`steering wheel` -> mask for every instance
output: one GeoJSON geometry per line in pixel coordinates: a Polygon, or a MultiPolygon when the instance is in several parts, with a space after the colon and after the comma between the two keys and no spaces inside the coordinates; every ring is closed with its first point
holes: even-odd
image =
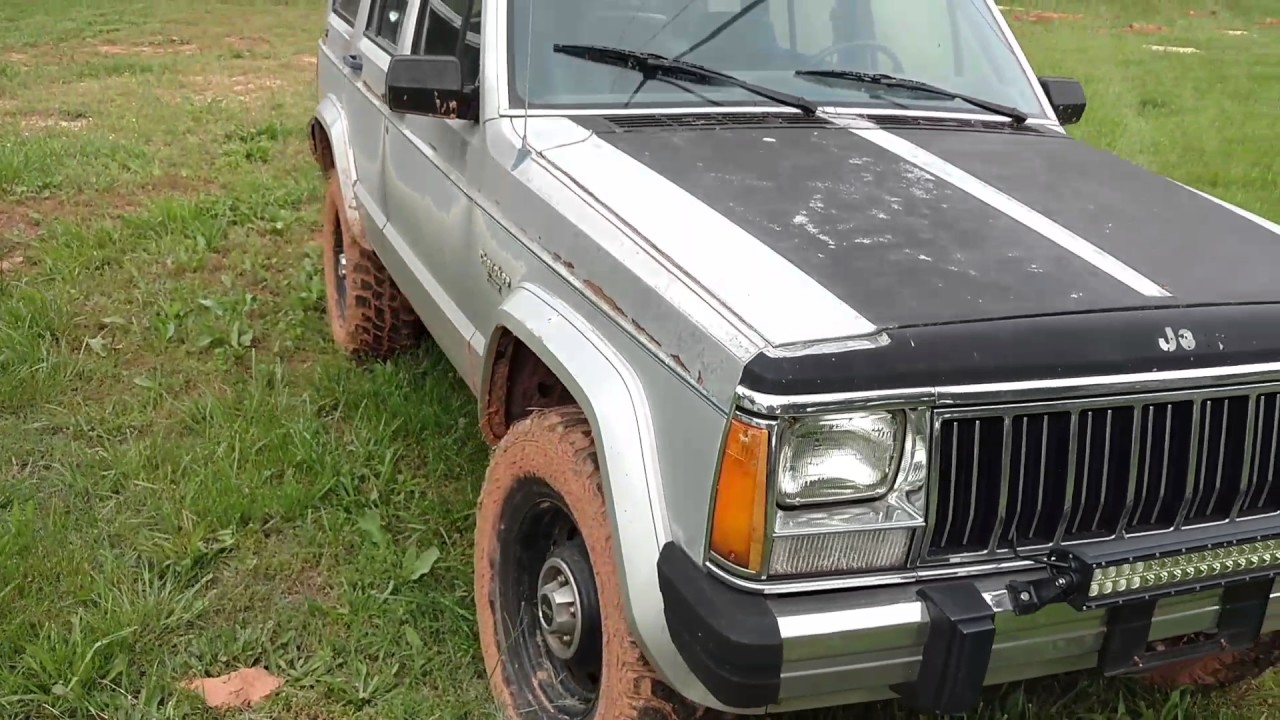
{"type": "Polygon", "coordinates": [[[834,44],[808,57],[812,61],[817,62],[844,49],[860,47],[868,47],[887,57],[893,63],[893,73],[901,75],[906,71],[901,59],[895,51],[882,43],[868,40],[857,40],[834,44]]]}

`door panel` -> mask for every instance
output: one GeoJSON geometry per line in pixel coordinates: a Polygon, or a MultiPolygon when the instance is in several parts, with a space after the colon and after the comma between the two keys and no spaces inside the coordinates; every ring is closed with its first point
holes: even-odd
{"type": "Polygon", "coordinates": [[[467,343],[474,331],[474,317],[460,304],[467,295],[468,285],[476,283],[480,259],[473,251],[475,208],[466,189],[465,160],[470,142],[480,127],[474,123],[390,114],[389,122],[385,191],[388,222],[385,233],[396,237],[431,277],[428,283],[437,285],[443,293],[437,299],[442,315],[449,318],[448,327],[429,327],[436,342],[457,367],[462,368],[467,356],[467,343]]]}
{"type": "MultiPolygon", "coordinates": [[[[477,210],[471,199],[477,180],[468,168],[469,155],[482,152],[483,134],[480,123],[388,113],[387,160],[383,179],[388,221],[386,234],[403,244],[430,277],[425,282],[440,288],[435,307],[425,311],[445,320],[446,327],[430,328],[437,343],[460,371],[469,366],[476,349],[472,347],[478,300],[493,305],[493,288],[486,285],[477,246],[477,210]]],[[[454,55],[462,19],[456,9],[465,8],[467,0],[422,0],[412,53],[454,55]]],[[[464,81],[474,82],[479,65],[479,34],[468,32],[468,52],[464,52],[464,81]]]]}
{"type": "MultiPolygon", "coordinates": [[[[357,193],[370,206],[366,209],[374,216],[385,215],[385,198],[382,185],[382,165],[386,151],[385,95],[386,71],[393,53],[397,52],[404,30],[407,0],[366,0],[367,8],[358,26],[363,29],[352,50],[341,57],[346,71],[352,78],[345,104],[348,114],[350,142],[355,160],[357,193]]],[[[376,232],[377,228],[367,228],[367,232],[376,232]]]]}

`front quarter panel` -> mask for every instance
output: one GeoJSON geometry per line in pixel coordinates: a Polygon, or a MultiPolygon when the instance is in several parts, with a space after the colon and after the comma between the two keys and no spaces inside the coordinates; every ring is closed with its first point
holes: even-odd
{"type": "MultiPolygon", "coordinates": [[[[696,476],[714,473],[714,454],[707,443],[718,443],[726,418],[685,386],[611,323],[591,322],[546,288],[524,283],[511,291],[498,312],[498,323],[520,339],[560,377],[583,408],[595,433],[604,493],[614,532],[616,558],[631,628],[650,661],[669,685],[696,702],[714,707],[715,701],[689,670],[672,643],[664,618],[656,566],[661,548],[671,537],[664,480],[705,488],[696,476]]],[[[671,502],[693,502],[694,498],[672,497],[671,502]]],[[[705,509],[706,497],[698,503],[705,509]]]]}
{"type": "MultiPolygon", "coordinates": [[[[361,222],[354,187],[356,179],[354,158],[349,140],[347,118],[341,104],[342,87],[348,80],[339,60],[326,45],[321,43],[318,64],[318,76],[320,99],[313,117],[326,133],[330,146],[334,168],[338,178],[350,226],[354,228],[359,227],[361,222]]],[[[359,232],[356,237],[364,237],[359,232]]]]}

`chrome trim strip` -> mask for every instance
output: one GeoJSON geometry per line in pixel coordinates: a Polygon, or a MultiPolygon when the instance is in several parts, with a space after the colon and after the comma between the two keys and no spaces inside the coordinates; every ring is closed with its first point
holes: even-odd
{"type": "Polygon", "coordinates": [[[1149,373],[1037,380],[962,386],[943,386],[803,395],[779,395],[759,392],[740,386],[737,391],[739,407],[764,415],[804,415],[864,408],[989,404],[1048,400],[1053,401],[1127,393],[1162,392],[1190,388],[1205,390],[1233,383],[1246,384],[1280,380],[1280,362],[1149,373]]]}
{"type": "MultiPolygon", "coordinates": [[[[997,551],[998,540],[1004,525],[1007,508],[1009,490],[1011,475],[1010,461],[1012,453],[1012,416],[1005,416],[1002,423],[1002,462],[1000,486],[1000,497],[995,526],[996,530],[992,535],[988,547],[988,554],[997,551]]],[[[1014,522],[1016,528],[1016,512],[1014,522]]]]}
{"type": "MultiPolygon", "coordinates": [[[[1053,544],[1060,543],[1064,535],[1074,507],[1074,493],[1077,458],[1079,450],[1078,440],[1079,420],[1079,409],[1071,411],[1070,416],[1068,462],[1066,471],[1065,494],[1063,501],[1063,513],[1054,534],[1053,544]]],[[[1082,483],[1082,489],[1087,488],[1087,483],[1082,483]]]]}
{"type": "Polygon", "coordinates": [[[1245,456],[1241,467],[1240,490],[1228,517],[1229,521],[1237,518],[1241,508],[1248,498],[1253,488],[1254,471],[1257,461],[1257,451],[1255,447],[1255,431],[1257,418],[1261,413],[1265,399],[1258,393],[1250,395],[1245,437],[1245,456]]]}
{"type": "Polygon", "coordinates": [[[1198,505],[1203,494],[1207,473],[1207,460],[1209,436],[1208,427],[1212,424],[1213,398],[1193,402],[1192,428],[1194,433],[1190,446],[1190,452],[1183,501],[1175,518],[1174,527],[1181,527],[1190,509],[1198,505]],[[1199,432],[1202,416],[1205,423],[1205,432],[1199,432]]]}
{"type": "Polygon", "coordinates": [[[900,136],[881,129],[869,129],[849,128],[851,132],[941,179],[1044,237],[1144,296],[1162,298],[1173,296],[1170,292],[1092,243],[995,187],[900,136]]]}

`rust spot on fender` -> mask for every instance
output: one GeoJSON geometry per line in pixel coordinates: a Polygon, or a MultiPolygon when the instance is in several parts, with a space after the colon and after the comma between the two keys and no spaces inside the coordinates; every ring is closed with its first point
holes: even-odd
{"type": "Polygon", "coordinates": [[[584,287],[599,300],[620,317],[626,319],[630,319],[622,309],[597,283],[589,280],[583,280],[584,287]]]}
{"type": "Polygon", "coordinates": [[[551,252],[553,259],[572,273],[575,269],[575,265],[557,253],[551,252]]]}
{"type": "Polygon", "coordinates": [[[690,372],[689,368],[678,354],[671,354],[670,357],[674,364],[681,369],[684,373],[689,374],[690,372]]]}

